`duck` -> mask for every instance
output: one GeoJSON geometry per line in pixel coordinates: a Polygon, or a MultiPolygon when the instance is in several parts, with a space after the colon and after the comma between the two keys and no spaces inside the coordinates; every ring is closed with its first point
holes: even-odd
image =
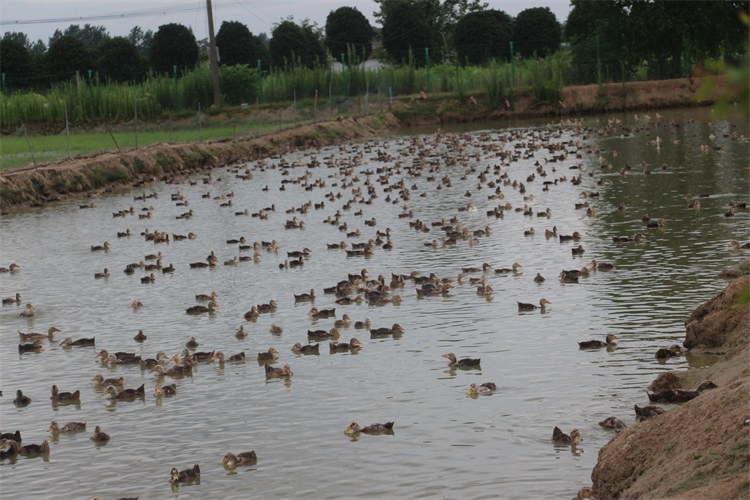
{"type": "Polygon", "coordinates": [[[585,249],[580,243],[578,247],[573,247],[571,250],[572,255],[582,255],[585,253],[585,249]]]}
{"type": "Polygon", "coordinates": [[[134,340],[137,342],[143,342],[148,339],[147,338],[142,329],[134,336],[134,340]]]}
{"type": "Polygon", "coordinates": [[[668,348],[661,348],[656,351],[655,356],[658,359],[666,359],[671,357],[675,357],[684,354],[684,350],[676,343],[668,348]]]}
{"type": "Polygon", "coordinates": [[[348,434],[357,434],[361,433],[370,434],[380,434],[393,433],[394,422],[387,422],[383,424],[379,423],[372,424],[361,428],[357,422],[353,421],[349,425],[344,432],[348,434]]]}
{"type": "Polygon", "coordinates": [[[235,362],[244,361],[246,358],[244,351],[230,356],[225,358],[224,352],[218,351],[212,356],[211,361],[217,360],[221,363],[228,362],[235,362]]]}
{"type": "Polygon", "coordinates": [[[122,387],[124,384],[124,377],[112,378],[107,378],[106,380],[102,374],[96,374],[91,380],[95,382],[97,386],[102,387],[111,386],[122,387]]]}
{"type": "Polygon", "coordinates": [[[268,362],[275,361],[279,352],[274,348],[270,347],[267,352],[258,353],[257,358],[258,362],[268,362]]]}
{"type": "Polygon", "coordinates": [[[485,395],[491,395],[497,388],[495,383],[491,382],[486,382],[479,385],[472,383],[467,391],[470,396],[485,395]]]}
{"type": "Polygon", "coordinates": [[[94,431],[90,437],[90,440],[96,443],[106,443],[110,441],[110,435],[102,430],[100,426],[97,425],[94,431]]]}
{"type": "Polygon", "coordinates": [[[329,345],[330,352],[334,352],[349,351],[354,350],[361,349],[363,345],[358,339],[352,338],[348,343],[346,342],[340,343],[330,342],[329,345]]]}
{"type": "Polygon", "coordinates": [[[95,272],[94,275],[95,279],[107,278],[110,277],[110,273],[108,268],[104,268],[102,272],[95,272]]]}
{"type": "Polygon", "coordinates": [[[530,303],[517,302],[519,311],[530,311],[538,309],[541,309],[542,312],[546,312],[546,305],[550,304],[552,303],[545,298],[541,298],[538,306],[530,303]]]}
{"type": "Polygon", "coordinates": [[[62,331],[54,326],[50,326],[46,334],[42,333],[28,333],[18,332],[21,340],[27,341],[47,339],[50,340],[54,340],[54,333],[62,331]]]}
{"type": "Polygon", "coordinates": [[[49,442],[46,439],[41,445],[35,444],[30,444],[22,446],[17,448],[17,453],[29,457],[49,454],[50,450],[49,442]]]}
{"type": "Polygon", "coordinates": [[[21,296],[20,292],[16,292],[15,297],[3,298],[2,300],[2,304],[5,305],[16,304],[20,304],[21,302],[21,296]]]}
{"type": "Polygon", "coordinates": [[[253,465],[257,463],[257,456],[255,451],[250,451],[246,452],[242,452],[235,455],[235,454],[229,452],[225,454],[220,463],[223,467],[232,468],[239,466],[253,465]]]}
{"type": "Polygon", "coordinates": [[[95,337],[89,338],[81,338],[74,341],[70,336],[60,342],[60,346],[65,348],[77,346],[78,347],[95,346],[95,337]]]}
{"type": "Polygon", "coordinates": [[[280,368],[275,368],[268,364],[265,364],[265,370],[266,378],[287,378],[292,377],[293,373],[289,365],[287,364],[280,368]]]}
{"type": "Polygon", "coordinates": [[[92,252],[97,251],[108,251],[110,248],[110,243],[106,241],[101,245],[93,245],[91,246],[91,250],[92,252]]]}
{"type": "Polygon", "coordinates": [[[20,445],[15,440],[11,439],[6,439],[0,446],[0,460],[4,460],[8,459],[11,460],[15,460],[18,454],[18,449],[20,445]],[[7,452],[5,449],[7,446],[7,452]]]}
{"type": "Polygon", "coordinates": [[[319,344],[310,345],[312,344],[304,345],[300,344],[302,343],[297,343],[290,349],[294,352],[300,354],[319,354],[319,344]]]}
{"type": "Polygon", "coordinates": [[[31,398],[23,394],[21,390],[19,389],[16,393],[16,397],[13,402],[15,406],[20,407],[26,406],[30,404],[32,400],[31,399],[31,398]]]}
{"type": "Polygon", "coordinates": [[[583,438],[577,429],[573,429],[569,435],[564,433],[556,426],[553,431],[552,440],[557,443],[564,444],[569,444],[575,446],[578,441],[583,440],[583,438]]]}
{"type": "Polygon", "coordinates": [[[143,307],[143,303],[142,302],[137,300],[133,300],[131,303],[131,307],[135,310],[137,310],[141,307],[143,307]]]}
{"type": "Polygon", "coordinates": [[[341,336],[339,332],[335,327],[328,331],[324,330],[307,330],[308,339],[320,340],[337,339],[341,336]]]}
{"type": "Polygon", "coordinates": [[[57,385],[53,385],[51,390],[51,394],[52,394],[50,399],[54,402],[58,402],[62,403],[69,402],[73,402],[80,403],[80,390],[76,390],[75,392],[59,392],[57,385]]]}
{"type": "Polygon", "coordinates": [[[315,293],[313,287],[312,289],[311,287],[309,295],[308,293],[303,293],[298,295],[294,293],[294,299],[295,303],[304,302],[314,302],[315,298],[315,293]]]}
{"type": "Polygon", "coordinates": [[[132,364],[139,363],[141,359],[140,355],[134,353],[122,352],[115,352],[114,354],[110,354],[107,350],[103,349],[96,356],[96,358],[102,358],[102,363],[108,363],[112,362],[120,364],[132,364]],[[109,361],[106,360],[110,357],[109,361]]]}
{"type": "Polygon", "coordinates": [[[259,313],[265,313],[272,312],[276,311],[277,305],[276,301],[274,300],[270,300],[270,302],[266,304],[259,304],[257,305],[257,309],[259,313]]]}
{"type": "Polygon", "coordinates": [[[614,269],[614,264],[607,262],[596,262],[598,261],[592,259],[590,262],[590,266],[592,270],[597,271],[610,271],[614,269]]]}
{"type": "Polygon", "coordinates": [[[144,284],[153,283],[155,282],[155,275],[152,273],[151,272],[149,276],[142,277],[140,281],[144,284]]]}
{"type": "Polygon", "coordinates": [[[20,431],[21,430],[17,430],[13,433],[9,433],[11,432],[0,434],[0,443],[4,442],[8,440],[12,440],[15,441],[19,446],[22,442],[22,437],[20,431]]]}
{"type": "Polygon", "coordinates": [[[351,321],[350,317],[346,314],[344,314],[341,319],[337,319],[334,323],[334,327],[339,328],[345,328],[349,326],[351,321]]]}
{"type": "Polygon", "coordinates": [[[157,397],[167,396],[168,397],[172,396],[176,394],[176,384],[170,384],[162,386],[160,383],[156,383],[155,387],[154,396],[157,397]]]}
{"type": "Polygon", "coordinates": [[[26,343],[18,344],[18,349],[19,353],[40,352],[43,348],[42,343],[41,345],[41,340],[35,340],[30,343],[26,343]]]}
{"type": "Polygon", "coordinates": [[[331,317],[335,317],[335,308],[329,309],[318,310],[317,308],[312,308],[307,314],[313,319],[319,319],[331,317]]]}
{"type": "Polygon", "coordinates": [[[19,265],[15,263],[11,263],[8,268],[4,267],[0,267],[0,273],[15,273],[20,267],[19,265]]]}
{"type": "Polygon", "coordinates": [[[211,300],[207,306],[198,305],[192,306],[186,309],[186,313],[190,315],[196,315],[208,313],[214,313],[218,305],[215,301],[211,300]]]}
{"type": "Polygon", "coordinates": [[[185,346],[189,349],[194,349],[198,347],[200,345],[199,344],[195,338],[194,336],[192,337],[191,337],[189,341],[186,342],[185,346]]]}
{"type": "Polygon", "coordinates": [[[235,333],[235,337],[239,339],[241,339],[247,337],[248,335],[247,331],[244,329],[244,325],[241,325],[237,331],[235,333]]]}
{"type": "Polygon", "coordinates": [[[215,291],[210,294],[211,295],[203,294],[196,294],[195,296],[195,300],[199,302],[207,302],[214,301],[218,296],[218,295],[215,291]]]}
{"type": "Polygon", "coordinates": [[[698,396],[702,392],[706,390],[715,388],[718,386],[711,381],[704,381],[695,390],[675,389],[669,389],[656,393],[646,391],[650,402],[682,403],[693,399],[698,396]]]}
{"type": "Polygon", "coordinates": [[[34,307],[31,303],[27,303],[24,310],[19,313],[18,316],[25,317],[32,317],[35,315],[35,311],[34,307]]]}
{"type": "Polygon", "coordinates": [[[190,364],[182,365],[184,364],[175,364],[175,365],[165,370],[163,366],[157,364],[152,370],[156,377],[163,377],[164,375],[168,375],[172,377],[192,376],[192,365],[190,364]]]}
{"type": "Polygon", "coordinates": [[[247,321],[256,321],[259,316],[259,312],[257,306],[253,305],[250,310],[246,312],[243,317],[247,321]]]}
{"type": "Polygon", "coordinates": [[[133,400],[138,397],[143,397],[145,394],[145,385],[143,384],[135,389],[129,388],[118,392],[115,386],[108,386],[105,391],[104,395],[107,399],[122,400],[133,400]]]}
{"type": "Polygon", "coordinates": [[[270,328],[270,333],[274,335],[280,335],[282,332],[283,334],[283,328],[273,323],[270,328]]]}
{"type": "Polygon", "coordinates": [[[67,422],[64,426],[60,427],[57,421],[52,421],[47,431],[54,434],[63,433],[71,433],[85,431],[86,429],[86,422],[67,422]]]}
{"type": "Polygon", "coordinates": [[[177,468],[172,468],[170,474],[170,483],[187,483],[195,481],[200,479],[200,468],[198,464],[196,464],[190,469],[185,469],[179,472],[177,468]]]}
{"type": "Polygon", "coordinates": [[[612,416],[605,419],[598,424],[604,428],[618,431],[626,428],[627,426],[622,420],[616,417],[612,416]]]}
{"type": "Polygon", "coordinates": [[[646,236],[641,233],[636,233],[633,237],[627,236],[616,236],[612,238],[614,243],[628,243],[633,242],[637,243],[646,238],[646,236]]]}
{"type": "MultiPolygon", "coordinates": [[[[730,251],[736,252],[742,249],[750,249],[750,242],[746,242],[742,243],[736,240],[731,240],[728,244],[730,251]]],[[[17,294],[16,302],[20,304],[20,294],[17,294]]],[[[2,301],[5,303],[6,298],[2,301]]]]}
{"type": "Polygon", "coordinates": [[[639,422],[657,416],[666,412],[666,410],[660,407],[651,405],[643,407],[639,407],[638,405],[634,405],[634,409],[636,414],[636,417],[639,422]]]}
{"type": "Polygon", "coordinates": [[[441,355],[449,360],[449,366],[452,367],[467,368],[471,368],[480,367],[480,358],[464,358],[460,360],[457,359],[454,353],[449,353],[441,355]]]}
{"type": "Polygon", "coordinates": [[[519,274],[519,269],[523,267],[520,263],[516,262],[514,262],[511,267],[512,268],[496,268],[494,271],[496,275],[513,274],[519,274]]]}
{"type": "Polygon", "coordinates": [[[363,329],[370,330],[371,325],[371,321],[367,318],[363,321],[356,321],[354,324],[354,328],[357,329],[363,329]]]}
{"type": "Polygon", "coordinates": [[[616,345],[619,337],[614,334],[610,333],[606,335],[605,341],[593,340],[578,342],[580,349],[597,348],[606,347],[610,347],[616,345]]]}
{"type": "Polygon", "coordinates": [[[374,328],[369,329],[371,336],[381,336],[394,335],[404,333],[404,330],[399,323],[394,323],[391,327],[374,328]]]}
{"type": "Polygon", "coordinates": [[[576,231],[571,235],[564,235],[560,234],[559,236],[559,240],[560,242],[569,241],[577,241],[581,239],[582,238],[582,234],[580,232],[576,231]]]}

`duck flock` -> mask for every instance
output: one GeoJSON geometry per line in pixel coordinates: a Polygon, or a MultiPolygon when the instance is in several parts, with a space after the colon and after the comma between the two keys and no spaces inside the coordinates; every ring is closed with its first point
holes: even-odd
{"type": "MultiPolygon", "coordinates": [[[[236,394],[226,401],[224,384],[231,376],[233,394],[263,379],[272,390],[283,386],[293,406],[297,380],[313,369],[336,381],[336,396],[307,385],[305,393],[324,414],[327,403],[357,391],[361,379],[378,379],[380,370],[390,372],[378,394],[397,391],[401,363],[410,364],[404,374],[435,370],[460,384],[466,405],[503,398],[505,382],[486,375],[501,351],[460,342],[484,312],[500,309],[517,317],[516,326],[542,317],[550,329],[577,299],[576,292],[602,276],[618,274],[617,252],[639,251],[672,229],[667,215],[630,212],[630,200],[606,198],[611,187],[632,176],[648,177],[676,168],[668,164],[630,164],[598,143],[602,137],[630,135],[649,138],[639,146],[653,150],[677,145],[681,123],[641,115],[629,126],[615,119],[592,128],[576,122],[550,127],[381,139],[283,155],[211,171],[142,181],[129,194],[105,193],[76,207],[98,230],[79,229],[67,243],[76,249],[67,264],[74,269],[58,287],[68,289],[70,305],[48,304],[24,279],[42,265],[25,256],[24,249],[3,245],[3,258],[14,260],[1,273],[3,344],[17,342],[21,378],[2,373],[2,479],[13,482],[17,461],[39,457],[48,463],[46,474],[54,480],[56,459],[66,455],[68,439],[88,435],[93,452],[114,449],[143,435],[162,435],[159,448],[183,448],[163,429],[149,431],[138,415],[159,410],[159,418],[181,423],[185,418],[171,405],[194,392],[201,378],[213,377],[203,396],[190,408],[190,425],[200,446],[178,460],[168,452],[158,465],[130,463],[129,475],[179,487],[211,483],[211,478],[241,468],[259,472],[273,450],[257,448],[251,436],[235,432],[220,445],[205,441],[200,430],[220,427],[222,410],[211,411],[213,398],[227,410],[227,421],[245,418],[233,408],[252,404],[236,394]],[[403,340],[420,334],[419,344],[430,344],[429,328],[451,331],[451,341],[441,343],[441,353],[427,348],[404,355],[403,340]],[[50,423],[48,428],[6,428],[11,413],[37,409],[50,423]],[[593,241],[585,229],[603,217],[620,217],[616,233],[593,241]],[[71,306],[95,312],[95,326],[68,312],[71,306]],[[75,298],[76,284],[84,281],[98,300],[75,298]],[[29,389],[23,380],[45,381],[48,392],[29,389]],[[375,350],[379,365],[363,362],[375,350]],[[107,413],[89,411],[94,406],[107,408],[107,413]],[[48,363],[65,373],[50,373],[48,363]],[[111,210],[112,199],[123,205],[111,210]],[[111,312],[116,324],[105,321],[111,312]]],[[[339,419],[302,418],[296,429],[273,419],[262,426],[279,439],[300,439],[311,425],[347,435],[348,441],[400,439],[400,405],[342,414],[338,402],[339,419]]],[[[709,193],[684,196],[682,211],[706,215],[708,200],[716,218],[745,217],[745,201],[732,199],[715,203],[709,193]]],[[[573,428],[568,435],[556,425],[539,432],[536,440],[576,448],[588,425],[560,416],[559,425],[573,428]]],[[[574,349],[614,351],[624,335],[603,331],[592,337],[585,327],[568,338],[574,349]]],[[[716,386],[707,382],[692,391],[648,394],[650,402],[680,403],[716,386]]],[[[677,344],[647,354],[654,362],[686,354],[677,344]]],[[[603,419],[598,425],[617,432],[626,426],[624,414],[603,419]]],[[[635,405],[637,420],[659,415],[664,408],[635,405]]],[[[750,245],[732,240],[721,243],[737,256],[750,245]]],[[[703,144],[697,154],[717,154],[721,148],[703,144]]],[[[746,138],[728,131],[725,140],[745,144],[746,138]]],[[[136,480],[119,490],[139,494],[136,480]]],[[[145,457],[154,443],[144,440],[145,457]]]]}

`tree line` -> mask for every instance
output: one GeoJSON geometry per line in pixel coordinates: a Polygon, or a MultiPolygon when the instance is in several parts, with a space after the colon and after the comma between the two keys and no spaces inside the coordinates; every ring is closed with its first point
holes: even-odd
{"type": "MultiPolygon", "coordinates": [[[[375,0],[378,9],[373,15],[383,28],[375,29],[356,7],[342,7],[330,12],[323,28],[306,20],[298,23],[291,17],[276,23],[269,38],[265,33],[254,34],[240,21],[223,21],[215,37],[221,67],[242,67],[246,72],[264,71],[281,70],[293,67],[327,67],[332,60],[355,64],[371,57],[397,64],[449,63],[463,65],[485,65],[490,61],[508,61],[514,58],[543,57],[564,48],[570,52],[578,83],[601,81],[603,70],[609,80],[626,79],[645,68],[651,78],[683,77],[692,63],[719,57],[734,63],[741,59],[748,33],[737,13],[748,10],[748,1],[707,1],[571,0],[572,11],[563,25],[547,7],[526,8],[514,18],[477,0],[375,0]],[[373,53],[373,41],[383,42],[373,53]]],[[[63,31],[57,30],[46,45],[40,40],[32,44],[23,33],[7,32],[0,42],[0,69],[6,89],[43,88],[76,75],[84,79],[93,74],[101,82],[139,82],[151,75],[182,75],[206,59],[207,40],[197,40],[188,27],[173,23],[160,26],[155,33],[135,26],[127,37],[110,37],[103,26],[72,25],[63,31]]]]}

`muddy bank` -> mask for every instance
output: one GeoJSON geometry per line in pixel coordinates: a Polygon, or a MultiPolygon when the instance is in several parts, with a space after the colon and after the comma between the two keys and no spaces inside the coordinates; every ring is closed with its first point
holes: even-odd
{"type": "Polygon", "coordinates": [[[659,498],[670,497],[704,499],[709,498],[748,498],[750,494],[750,383],[750,276],[743,276],[729,283],[725,290],[696,309],[686,321],[686,339],[683,345],[696,353],[713,353],[723,356],[721,360],[707,368],[667,372],[659,376],[649,387],[653,392],[668,389],[694,389],[705,380],[712,380],[719,387],[704,391],[696,398],[680,406],[664,405],[667,412],[622,431],[600,450],[598,462],[592,473],[593,488],[598,498],[659,498]]]}
{"type": "Polygon", "coordinates": [[[111,152],[89,155],[48,165],[4,172],[0,177],[0,213],[7,213],[24,207],[41,205],[76,195],[99,195],[119,188],[135,186],[180,175],[265,158],[292,150],[313,148],[375,136],[398,126],[398,121],[391,115],[384,115],[342,119],[283,130],[248,140],[231,140],[200,143],[160,144],[121,153],[111,152]]]}

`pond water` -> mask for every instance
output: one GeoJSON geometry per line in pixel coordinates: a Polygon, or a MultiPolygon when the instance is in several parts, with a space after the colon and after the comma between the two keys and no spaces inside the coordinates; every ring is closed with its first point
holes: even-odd
{"type": "Polygon", "coordinates": [[[0,274],[2,298],[21,292],[22,303],[0,307],[0,430],[21,430],[24,443],[51,442],[49,457],[0,462],[0,487],[4,497],[244,498],[250,497],[567,498],[589,482],[598,451],[613,435],[597,423],[610,415],[634,424],[633,404],[647,404],[645,387],[660,372],[713,362],[688,355],[657,362],[654,351],[684,340],[684,321],[694,308],[725,287],[717,272],[748,256],[728,252],[729,240],[746,241],[750,226],[746,209],[728,218],[726,204],[746,200],[749,191],[747,123],[709,122],[705,108],[636,115],[628,114],[551,124],[486,125],[484,130],[427,130],[372,141],[296,153],[166,183],[159,183],[94,200],[97,207],[82,210],[77,199],[0,218],[0,265],[20,264],[19,272],[0,274]],[[98,350],[135,352],[147,357],[180,353],[191,336],[199,341],[198,351],[246,352],[243,363],[198,363],[190,377],[176,379],[176,396],[154,398],[155,375],[137,365],[102,365],[98,350]],[[415,272],[454,280],[447,294],[419,298],[412,279],[387,295],[400,295],[400,303],[342,305],[323,290],[364,269],[370,279],[415,272]],[[307,330],[332,328],[334,318],[311,320],[309,302],[297,303],[293,295],[315,291],[315,307],[351,316],[352,326],[340,328],[342,342],[356,336],[364,346],[356,352],[331,353],[323,340],[319,355],[295,355],[290,347],[308,343],[307,330]],[[124,378],[127,389],[145,384],[145,397],[111,404],[90,380],[96,374],[124,378]],[[18,330],[41,332],[53,325],[62,331],[38,353],[18,354],[18,330]],[[148,270],[125,275],[125,266],[157,251],[175,273],[155,272],[154,283],[140,283],[148,270]],[[376,246],[370,256],[352,256],[327,244],[365,242],[390,229],[391,250],[376,246]],[[277,240],[278,252],[261,249],[259,260],[223,266],[225,260],[254,254],[225,241],[245,236],[247,243],[277,240]],[[255,356],[273,346],[280,352],[276,368],[289,363],[293,377],[267,379],[255,356]],[[585,267],[593,259],[614,264],[613,271],[593,271],[577,283],[560,282],[560,271],[585,267]],[[393,434],[347,436],[344,431],[352,420],[362,424],[395,421],[393,434]],[[228,471],[219,464],[224,453],[256,450],[258,463],[228,471]],[[198,462],[202,472],[199,484],[169,486],[170,468],[187,469],[198,462]],[[489,227],[490,233],[443,244],[440,221],[474,232],[489,227]],[[218,307],[214,314],[186,315],[197,294],[216,292],[218,307]],[[54,438],[46,431],[51,422],[87,421],[87,432],[54,438]],[[553,427],[579,430],[585,439],[574,448],[552,444],[553,427]],[[604,338],[608,332],[620,336],[616,349],[578,350],[578,341],[604,338]],[[51,385],[81,393],[79,405],[51,405],[51,385]],[[367,318],[375,329],[400,323],[402,335],[376,337],[352,325],[367,318]],[[197,237],[157,245],[140,236],[146,229],[197,237]],[[481,359],[481,369],[450,369],[445,354],[481,359]],[[248,322],[242,317],[251,307],[274,299],[278,309],[248,322]],[[492,381],[498,388],[491,396],[468,397],[468,385],[492,381]],[[96,337],[96,347],[60,348],[59,339],[96,337]],[[290,251],[310,250],[302,266],[280,269],[290,251]],[[552,303],[543,311],[519,312],[517,301],[537,303],[542,297],[552,303]],[[96,425],[113,436],[106,446],[97,446],[88,438],[96,425]],[[494,293],[481,297],[469,279],[485,276],[494,293]],[[189,268],[213,251],[220,261],[212,269],[189,268]],[[29,406],[17,409],[12,402],[18,388],[33,399],[29,406]],[[579,242],[544,237],[554,226],[562,235],[583,234],[579,242]],[[642,242],[615,244],[612,237],[644,233],[642,242]],[[151,218],[112,215],[133,206],[137,215],[150,206],[151,218]],[[643,213],[668,222],[664,228],[646,228],[643,213]],[[456,279],[462,269],[485,263],[492,268],[456,279]],[[36,307],[32,319],[17,316],[27,301],[36,307]],[[688,208],[687,194],[702,195],[700,209],[688,208]],[[325,222],[340,210],[339,222],[352,236],[325,222]],[[274,205],[266,220],[237,212],[255,213],[274,205]],[[523,264],[519,273],[496,274],[516,262],[523,264]],[[190,206],[177,206],[171,195],[180,192],[190,206]],[[110,242],[109,252],[92,252],[90,246],[110,242]],[[301,229],[284,229],[294,217],[305,223],[301,229]],[[507,202],[502,218],[486,213],[507,202]],[[149,337],[141,344],[132,339],[140,329],[149,337]],[[133,200],[143,192],[159,194],[158,198],[133,200]],[[241,324],[249,334],[242,340],[234,336],[241,324]],[[416,220],[423,222],[430,232],[416,231],[416,220]],[[281,334],[270,333],[272,323],[284,328],[281,334]],[[106,266],[111,277],[94,279],[106,266]],[[285,213],[311,203],[307,212],[285,213]],[[580,244],[586,252],[579,256],[570,251],[580,244]],[[191,209],[193,218],[176,218],[191,209]]]}

